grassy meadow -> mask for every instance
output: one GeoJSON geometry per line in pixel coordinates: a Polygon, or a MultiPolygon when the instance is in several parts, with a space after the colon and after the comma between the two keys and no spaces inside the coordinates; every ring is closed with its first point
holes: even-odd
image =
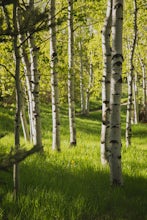
{"type": "MultiPolygon", "coordinates": [[[[13,202],[12,191],[13,191],[12,170],[9,172],[0,171],[0,220],[91,220],[147,220],[147,154],[147,128],[146,124],[133,125],[133,131],[132,146],[126,150],[124,141],[125,123],[125,111],[122,111],[122,163],[124,186],[120,188],[111,188],[109,181],[109,166],[103,167],[100,163],[100,141],[101,119],[101,111],[91,111],[90,116],[82,116],[78,113],[76,118],[77,136],[77,147],[73,148],[69,148],[68,112],[66,108],[61,108],[61,153],[51,151],[51,108],[47,106],[41,107],[42,123],[42,129],[43,143],[45,151],[44,155],[36,154],[29,157],[20,164],[20,189],[18,201],[13,202]]],[[[0,152],[9,152],[14,143],[13,128],[14,123],[13,118],[14,118],[13,109],[5,107],[6,108],[0,108],[0,152]]],[[[30,144],[25,142],[21,137],[21,146],[29,148],[30,144]]]]}

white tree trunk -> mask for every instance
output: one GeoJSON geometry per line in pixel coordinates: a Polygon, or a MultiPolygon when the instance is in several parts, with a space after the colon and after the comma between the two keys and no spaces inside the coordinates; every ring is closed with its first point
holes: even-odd
{"type": "MultiPolygon", "coordinates": [[[[20,147],[20,120],[21,102],[21,98],[20,79],[20,57],[18,45],[18,30],[19,32],[18,25],[18,15],[17,17],[18,11],[18,1],[16,1],[13,6],[13,30],[15,34],[13,40],[14,55],[15,65],[15,78],[16,96],[16,106],[15,125],[15,151],[17,152],[20,147]]],[[[14,198],[17,199],[19,187],[19,168],[18,163],[14,163],[13,170],[13,184],[14,190],[13,188],[14,198]]]]}
{"type": "Polygon", "coordinates": [[[128,75],[128,98],[127,109],[126,126],[126,146],[127,148],[130,144],[131,145],[132,130],[131,121],[133,110],[133,89],[134,73],[134,66],[133,62],[135,49],[137,36],[137,2],[138,1],[134,0],[134,37],[132,43],[130,57],[130,69],[128,75]]]}
{"type": "Polygon", "coordinates": [[[51,63],[50,61],[51,73],[51,79],[52,97],[52,149],[55,150],[60,151],[60,128],[59,109],[59,97],[57,71],[57,58],[56,39],[56,28],[55,21],[56,23],[55,14],[55,0],[51,0],[50,3],[50,25],[50,55],[51,63]]]}
{"type": "Polygon", "coordinates": [[[38,70],[38,59],[37,61],[38,48],[35,46],[34,37],[31,35],[29,39],[30,52],[31,70],[31,79],[32,87],[31,85],[32,100],[32,104],[33,122],[33,127],[32,125],[33,131],[33,143],[36,147],[41,148],[42,148],[41,128],[40,113],[39,95],[39,86],[40,74],[38,70]]]}
{"type": "Polygon", "coordinates": [[[134,103],[134,124],[138,124],[139,118],[138,103],[138,93],[137,78],[137,73],[135,73],[135,76],[133,85],[133,89],[134,103]]]}
{"type": "MultiPolygon", "coordinates": [[[[22,91],[22,87],[20,83],[20,90],[21,90],[20,92],[22,97],[21,98],[21,106],[20,115],[22,127],[24,135],[25,140],[29,140],[29,132],[27,126],[27,122],[25,114],[25,109],[24,96],[22,91]]],[[[10,31],[11,29],[11,27],[9,15],[6,7],[4,6],[3,5],[3,10],[6,21],[7,27],[10,31]]],[[[19,11],[19,7],[17,10],[17,27],[18,25],[17,29],[20,29],[20,24],[19,20],[20,18],[19,11]]]]}
{"type": "MultiPolygon", "coordinates": [[[[33,120],[33,107],[32,98],[32,94],[31,90],[32,92],[31,84],[32,86],[31,79],[31,65],[29,60],[28,53],[26,51],[26,47],[27,49],[28,45],[26,41],[25,37],[22,33],[20,36],[21,52],[21,57],[24,69],[24,71],[26,82],[28,105],[28,112],[29,120],[30,132],[29,130],[30,136],[29,134],[30,138],[30,141],[33,142],[33,138],[34,134],[33,133],[35,129],[34,127],[33,120]]],[[[19,16],[19,26],[20,26],[22,22],[22,18],[20,14],[19,16]]]]}
{"type": "Polygon", "coordinates": [[[69,114],[69,119],[70,137],[70,146],[72,146],[76,145],[76,131],[75,114],[75,106],[74,89],[74,69],[73,65],[74,47],[73,28],[73,0],[68,0],[68,96],[69,114]]]}
{"type": "Polygon", "coordinates": [[[147,87],[146,83],[147,83],[146,79],[147,79],[146,75],[145,66],[143,59],[140,58],[140,60],[139,58],[142,70],[142,75],[143,81],[142,79],[143,89],[143,107],[146,108],[147,102],[147,87]]]}
{"type": "Polygon", "coordinates": [[[89,72],[89,79],[88,86],[86,90],[86,96],[85,111],[86,115],[89,115],[90,107],[90,95],[92,94],[91,89],[93,85],[93,65],[91,60],[90,59],[89,72]]]}
{"type": "Polygon", "coordinates": [[[112,18],[112,0],[108,0],[107,7],[106,19],[104,25],[102,32],[102,42],[104,70],[103,69],[102,86],[102,117],[101,136],[101,162],[102,164],[106,164],[108,160],[109,154],[108,156],[109,151],[109,147],[110,127],[110,87],[111,67],[111,51],[110,38],[111,34],[112,18]]]}
{"type": "Polygon", "coordinates": [[[113,0],[112,15],[112,62],[111,83],[110,104],[111,117],[110,118],[110,154],[109,158],[110,170],[110,176],[111,184],[115,186],[123,185],[122,184],[122,178],[121,157],[121,130],[120,109],[121,93],[122,85],[122,64],[123,60],[122,51],[122,37],[123,15],[123,0],[113,0]]]}
{"type": "MultiPolygon", "coordinates": [[[[22,61],[24,66],[24,70],[26,81],[27,92],[28,104],[28,113],[29,117],[30,133],[30,141],[33,142],[33,135],[34,137],[33,133],[34,129],[33,120],[33,110],[32,95],[31,90],[32,92],[31,83],[31,72],[29,59],[25,48],[26,44],[24,44],[21,46],[22,54],[22,61]]],[[[21,44],[24,40],[24,38],[21,34],[21,44]]]]}
{"type": "MultiPolygon", "coordinates": [[[[83,80],[84,82],[83,75],[83,57],[82,44],[81,37],[79,43],[80,58],[80,91],[81,105],[81,113],[84,114],[85,114],[85,103],[84,88],[84,84],[83,80]]],[[[81,35],[81,32],[80,33],[81,35]]]]}
{"type": "Polygon", "coordinates": [[[22,85],[20,85],[21,89],[21,108],[20,115],[22,128],[24,136],[25,141],[29,141],[30,139],[29,131],[28,126],[26,115],[25,100],[24,94],[25,95],[23,91],[22,85]]]}
{"type": "MultiPolygon", "coordinates": [[[[41,128],[40,110],[39,95],[39,88],[40,74],[38,70],[38,48],[36,47],[34,37],[30,31],[29,35],[29,39],[28,39],[30,51],[30,55],[31,73],[31,88],[32,106],[32,117],[33,119],[32,124],[33,132],[32,130],[33,136],[33,143],[36,148],[38,148],[42,149],[42,145],[41,128]]],[[[29,0],[29,9],[33,11],[34,9],[34,0],[29,0]]]]}

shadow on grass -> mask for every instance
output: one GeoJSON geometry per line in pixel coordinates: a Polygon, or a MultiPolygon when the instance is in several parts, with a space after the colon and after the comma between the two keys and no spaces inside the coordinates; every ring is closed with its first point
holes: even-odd
{"type": "Polygon", "coordinates": [[[14,130],[14,122],[13,118],[8,115],[0,115],[0,123],[1,121],[0,126],[0,132],[5,133],[9,132],[13,132],[14,130]]]}
{"type": "Polygon", "coordinates": [[[99,123],[100,123],[101,117],[101,112],[97,111],[93,112],[91,112],[88,116],[84,115],[79,115],[76,120],[77,131],[78,131],[92,135],[95,135],[97,137],[99,134],[100,136],[101,128],[101,127],[99,123]]]}
{"type": "MultiPolygon", "coordinates": [[[[16,207],[16,211],[13,210],[13,214],[19,210],[21,217],[17,219],[28,219],[40,220],[39,214],[38,212],[38,217],[33,217],[38,208],[44,217],[41,219],[59,219],[68,220],[72,219],[83,220],[109,220],[111,219],[116,220],[120,219],[125,220],[145,220],[147,216],[147,210],[146,212],[147,202],[146,198],[147,188],[147,179],[140,177],[134,177],[124,176],[125,183],[123,188],[113,188],[109,186],[109,174],[105,171],[94,170],[91,166],[83,167],[73,167],[64,161],[62,166],[48,162],[44,159],[41,160],[41,164],[40,168],[36,160],[21,165],[21,197],[24,198],[29,198],[21,202],[21,198],[16,207]],[[26,200],[28,204],[25,204],[26,200]]],[[[9,213],[12,211],[10,208],[9,213]]],[[[7,207],[5,207],[6,211],[7,207]]]]}

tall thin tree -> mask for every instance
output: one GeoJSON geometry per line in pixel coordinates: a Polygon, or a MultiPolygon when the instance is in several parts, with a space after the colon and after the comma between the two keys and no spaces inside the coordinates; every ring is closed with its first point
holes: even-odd
{"type": "Polygon", "coordinates": [[[85,107],[85,111],[86,115],[89,115],[90,107],[90,97],[92,93],[91,89],[92,89],[94,81],[94,79],[93,74],[94,76],[93,71],[93,67],[92,60],[90,57],[90,62],[88,71],[89,73],[88,72],[89,76],[88,85],[86,91],[86,96],[85,107]]]}
{"type": "Polygon", "coordinates": [[[49,20],[50,30],[50,58],[51,76],[51,80],[52,98],[52,149],[55,150],[60,151],[60,127],[59,110],[59,91],[58,86],[57,67],[57,57],[56,38],[56,27],[55,10],[56,0],[51,0],[50,3],[50,16],[49,20]]]}
{"type": "Polygon", "coordinates": [[[110,149],[109,147],[110,153],[109,159],[110,171],[110,176],[111,184],[115,186],[122,185],[122,178],[121,157],[121,129],[120,108],[121,95],[122,85],[122,64],[123,60],[122,51],[122,41],[123,19],[123,0],[113,0],[112,15],[112,59],[111,64],[112,62],[111,81],[110,103],[111,118],[110,116],[110,149]]]}
{"type": "MultiPolygon", "coordinates": [[[[40,109],[39,94],[39,90],[40,74],[38,70],[38,47],[36,46],[35,39],[31,31],[29,31],[29,37],[28,39],[30,51],[30,60],[31,68],[30,66],[31,72],[31,84],[32,102],[32,106],[33,122],[32,120],[33,126],[32,125],[33,131],[33,138],[32,136],[34,147],[35,145],[37,149],[38,148],[42,149],[42,141],[41,128],[40,109]]],[[[32,12],[34,9],[34,0],[29,0],[29,8],[32,12]]]]}
{"type": "MultiPolygon", "coordinates": [[[[144,114],[147,115],[147,82],[146,78],[147,80],[146,72],[145,63],[144,59],[140,57],[139,59],[142,71],[142,79],[143,91],[142,95],[143,93],[143,111],[146,113],[144,114]]],[[[146,116],[146,120],[147,120],[147,116],[146,116]]]]}
{"type": "Polygon", "coordinates": [[[111,34],[112,18],[112,0],[108,0],[107,7],[106,17],[103,29],[102,30],[102,42],[104,70],[103,69],[102,84],[102,117],[101,136],[101,162],[102,164],[106,164],[108,160],[109,145],[110,127],[110,87],[111,67],[111,49],[110,38],[111,34]]]}
{"type": "Polygon", "coordinates": [[[127,146],[131,145],[132,130],[131,121],[133,109],[133,90],[134,72],[134,55],[136,43],[137,37],[137,0],[135,0],[133,1],[134,5],[134,36],[132,42],[130,56],[130,62],[129,60],[130,68],[128,74],[128,98],[127,109],[126,126],[126,146],[129,147],[127,146]]]}
{"type": "Polygon", "coordinates": [[[80,36],[79,41],[79,50],[80,66],[80,92],[81,108],[81,113],[84,114],[85,114],[85,98],[84,87],[84,83],[83,68],[83,52],[82,41],[81,37],[82,35],[82,31],[80,27],[80,33],[79,31],[80,36]]]}
{"type": "MultiPolygon", "coordinates": [[[[18,44],[18,35],[19,31],[18,24],[18,2],[19,4],[18,0],[13,3],[13,30],[15,34],[14,33],[13,42],[14,53],[15,67],[15,79],[16,97],[16,105],[15,124],[15,151],[17,152],[20,147],[20,120],[21,102],[21,97],[20,78],[20,56],[18,44]]],[[[17,199],[19,187],[19,166],[17,162],[13,164],[13,175],[14,193],[14,198],[17,199]]]]}
{"type": "Polygon", "coordinates": [[[75,105],[74,88],[74,51],[74,39],[73,32],[74,34],[73,25],[73,0],[68,0],[68,96],[69,114],[69,119],[70,137],[70,146],[72,146],[76,145],[76,131],[75,114],[75,105]]]}

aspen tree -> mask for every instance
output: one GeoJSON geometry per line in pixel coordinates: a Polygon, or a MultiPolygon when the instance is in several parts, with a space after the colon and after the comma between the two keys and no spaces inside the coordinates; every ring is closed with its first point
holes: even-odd
{"type": "Polygon", "coordinates": [[[147,101],[147,91],[146,78],[147,78],[146,75],[145,64],[143,59],[141,58],[139,58],[140,63],[142,71],[142,75],[143,81],[142,79],[143,89],[143,108],[146,109],[147,101]]]}
{"type": "MultiPolygon", "coordinates": [[[[18,46],[18,34],[19,30],[18,25],[18,1],[15,1],[13,4],[13,30],[15,34],[14,33],[13,42],[14,51],[15,69],[15,79],[16,97],[16,105],[15,124],[15,149],[16,153],[19,149],[20,147],[20,120],[21,102],[21,97],[20,78],[20,54],[18,46]]],[[[13,164],[13,182],[14,192],[13,190],[14,195],[14,199],[17,199],[19,187],[19,166],[17,162],[13,164]]]]}
{"type": "Polygon", "coordinates": [[[70,146],[76,145],[76,131],[75,114],[75,106],[74,89],[74,65],[73,67],[74,61],[74,41],[73,32],[74,34],[73,27],[73,0],[68,0],[68,96],[69,114],[69,120],[70,138],[70,146]]]}
{"type": "MultiPolygon", "coordinates": [[[[25,112],[25,104],[24,99],[25,99],[23,94],[22,87],[21,83],[20,82],[21,96],[21,106],[20,115],[22,127],[24,135],[25,140],[29,140],[29,132],[27,126],[27,122],[25,112]]],[[[7,28],[8,30],[12,30],[10,22],[10,19],[7,8],[5,7],[7,6],[3,6],[3,10],[6,22],[7,28]]],[[[17,17],[18,28],[20,31],[20,20],[21,18],[20,13],[20,9],[18,6],[17,12],[18,10],[17,17]]],[[[20,37],[20,32],[19,34],[19,39],[20,37]]]]}
{"type": "Polygon", "coordinates": [[[103,56],[103,60],[104,66],[102,80],[102,117],[101,136],[101,162],[102,164],[106,164],[108,160],[108,154],[110,129],[110,87],[111,67],[111,51],[110,38],[111,34],[112,18],[112,0],[108,0],[107,7],[106,17],[103,29],[102,30],[102,42],[103,56]]]}
{"type": "Polygon", "coordinates": [[[133,109],[133,90],[134,72],[134,61],[133,61],[137,37],[137,0],[135,0],[133,1],[134,5],[134,36],[132,42],[130,56],[130,67],[128,75],[128,98],[127,109],[126,126],[126,146],[127,148],[130,144],[131,145],[132,130],[131,121],[133,109]]]}
{"type": "Polygon", "coordinates": [[[25,96],[24,91],[22,85],[20,85],[21,93],[21,106],[20,115],[22,128],[24,136],[25,141],[29,141],[30,139],[29,131],[27,122],[25,106],[25,96]]]}
{"type": "Polygon", "coordinates": [[[59,92],[58,86],[57,67],[57,58],[56,39],[56,27],[55,10],[56,0],[51,0],[50,3],[50,23],[49,21],[50,29],[50,56],[51,62],[50,60],[51,74],[51,80],[52,98],[52,149],[55,150],[60,151],[60,128],[59,109],[59,92]]]}
{"type": "Polygon", "coordinates": [[[121,93],[122,85],[122,64],[123,60],[122,51],[122,38],[123,16],[123,0],[113,0],[112,15],[112,59],[111,64],[112,68],[111,75],[111,82],[110,103],[110,112],[111,110],[110,119],[110,146],[109,150],[110,156],[109,154],[110,176],[111,185],[116,186],[122,185],[122,178],[121,157],[121,130],[120,109],[121,93]]]}
{"type": "Polygon", "coordinates": [[[92,61],[90,58],[89,71],[89,79],[88,86],[86,90],[86,96],[85,111],[87,115],[89,115],[90,107],[90,103],[89,105],[90,99],[90,95],[92,94],[91,89],[93,85],[93,80],[94,82],[93,77],[93,66],[92,61]]]}
{"type": "Polygon", "coordinates": [[[30,46],[30,50],[31,68],[31,79],[32,87],[31,85],[32,100],[32,104],[33,124],[32,129],[33,127],[33,143],[36,147],[41,148],[42,146],[41,129],[40,113],[39,98],[39,84],[40,74],[38,70],[37,63],[38,62],[37,59],[38,48],[35,45],[34,39],[33,36],[30,36],[29,42],[30,46]]]}
{"type": "MultiPolygon", "coordinates": [[[[83,54],[82,41],[80,36],[79,44],[80,58],[80,92],[81,106],[81,113],[84,114],[85,114],[85,102],[84,89],[84,85],[83,70],[83,54]]],[[[81,30],[80,33],[81,35],[81,30]]]]}
{"type": "Polygon", "coordinates": [[[24,70],[25,79],[27,94],[28,110],[29,121],[30,131],[30,135],[29,133],[30,138],[29,138],[32,143],[33,141],[33,133],[34,129],[33,124],[33,112],[32,103],[31,82],[31,72],[30,65],[31,67],[28,55],[26,51],[27,44],[25,43],[27,42],[23,43],[25,39],[23,35],[21,33],[20,37],[21,49],[21,59],[23,64],[24,70]]]}
{"type": "Polygon", "coordinates": [[[133,89],[134,93],[133,91],[134,103],[134,124],[138,124],[139,119],[138,104],[138,84],[137,77],[138,79],[137,74],[135,71],[133,85],[133,89]]]}
{"type": "MultiPolygon", "coordinates": [[[[38,148],[42,149],[41,124],[40,116],[40,112],[39,93],[39,86],[40,74],[38,70],[38,48],[35,44],[35,40],[33,35],[30,31],[29,33],[29,37],[28,39],[30,51],[30,60],[31,68],[30,66],[31,72],[31,85],[32,103],[32,107],[33,121],[32,119],[33,127],[32,125],[33,131],[33,138],[32,136],[34,147],[35,145],[37,149],[38,148]]],[[[29,0],[29,7],[33,12],[34,8],[34,0],[29,0]]]]}

